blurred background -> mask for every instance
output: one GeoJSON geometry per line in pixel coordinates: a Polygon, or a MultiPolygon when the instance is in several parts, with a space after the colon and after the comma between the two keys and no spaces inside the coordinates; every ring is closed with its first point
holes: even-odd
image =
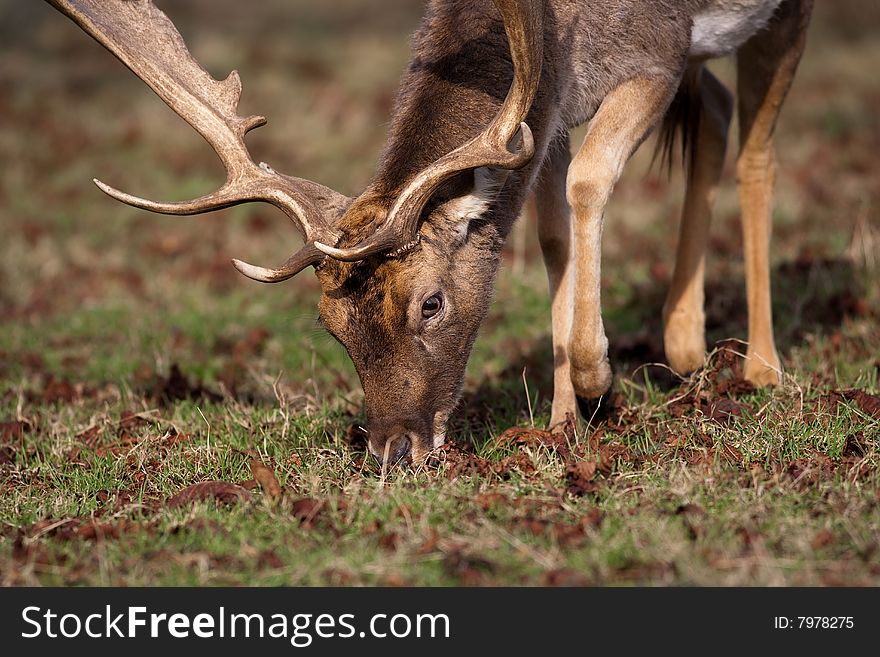
{"type": "MultiPolygon", "coordinates": [[[[295,229],[270,206],[250,205],[195,218],[163,217],[124,206],[104,196],[91,182],[93,176],[130,193],[161,200],[182,200],[213,190],[224,180],[220,163],[206,144],[121,64],[45,2],[0,0],[0,390],[7,395],[30,378],[50,376],[91,383],[124,382],[128,388],[176,365],[208,386],[263,396],[281,372],[284,385],[357,405],[358,385],[345,355],[314,323],[318,287],[310,271],[279,286],[260,285],[239,276],[228,262],[233,257],[269,266],[281,262],[298,244],[295,229]]],[[[818,1],[806,55],[780,121],[777,145],[780,163],[773,257],[778,339],[784,361],[795,375],[819,383],[852,385],[877,355],[880,174],[880,4],[872,0],[818,1]]],[[[420,0],[264,0],[253,4],[224,0],[158,2],[176,23],[196,58],[218,79],[237,67],[245,86],[239,113],[266,115],[270,123],[247,137],[254,159],[355,196],[368,182],[384,138],[395,88],[408,59],[408,42],[425,6],[420,0]]],[[[604,310],[618,372],[625,375],[643,363],[662,361],[660,309],[670,276],[683,188],[678,168],[669,176],[650,167],[652,139],[630,164],[608,210],[604,250],[604,310]]],[[[526,216],[513,235],[495,303],[468,372],[471,392],[497,384],[526,368],[539,402],[550,400],[549,302],[532,217],[526,216]]],[[[713,225],[708,273],[708,324],[710,341],[746,335],[740,232],[731,151],[713,225]]],[[[731,62],[712,64],[724,81],[735,80],[731,62]]]]}

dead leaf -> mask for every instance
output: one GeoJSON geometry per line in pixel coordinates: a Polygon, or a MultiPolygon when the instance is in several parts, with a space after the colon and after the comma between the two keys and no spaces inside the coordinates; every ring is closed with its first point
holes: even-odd
{"type": "Polygon", "coordinates": [[[384,549],[390,551],[395,551],[398,549],[401,542],[401,536],[396,532],[389,532],[381,535],[379,538],[379,545],[384,549]]]}
{"type": "Polygon", "coordinates": [[[304,526],[310,526],[314,520],[321,512],[324,505],[323,501],[312,498],[302,498],[291,502],[291,509],[292,515],[298,519],[304,526]]]}
{"type": "Polygon", "coordinates": [[[460,548],[447,553],[442,562],[443,568],[447,575],[455,578],[464,586],[481,586],[487,583],[487,575],[494,573],[496,569],[496,565],[490,561],[478,556],[464,553],[460,548]]]}
{"type": "Polygon", "coordinates": [[[748,408],[743,404],[734,400],[726,398],[721,398],[712,403],[707,413],[708,418],[722,425],[726,425],[735,417],[742,417],[748,408]]]}
{"type": "Polygon", "coordinates": [[[416,550],[416,554],[420,556],[424,556],[433,552],[437,549],[440,539],[439,535],[435,529],[431,528],[427,532],[421,545],[416,550]]]}
{"type": "Polygon", "coordinates": [[[815,550],[831,544],[835,541],[835,535],[830,531],[825,529],[818,532],[811,543],[811,547],[815,550]]]}
{"type": "Polygon", "coordinates": [[[117,425],[117,436],[122,439],[131,437],[131,432],[140,427],[150,426],[150,422],[139,413],[131,410],[126,410],[121,414],[120,419],[117,425]]]}
{"type": "Polygon", "coordinates": [[[880,396],[874,395],[867,393],[862,390],[852,390],[841,393],[845,399],[855,402],[862,411],[875,419],[880,420],[880,396]]]}
{"type": "Polygon", "coordinates": [[[15,450],[10,446],[2,446],[0,449],[0,465],[5,465],[10,464],[15,462],[16,454],[15,450]]]}
{"type": "Polygon", "coordinates": [[[697,517],[701,517],[706,515],[702,507],[694,503],[686,503],[688,504],[681,505],[676,508],[675,515],[688,515],[697,517]]]}
{"type": "Polygon", "coordinates": [[[515,444],[520,445],[539,445],[557,452],[566,461],[572,456],[565,430],[565,424],[562,432],[551,432],[532,428],[512,427],[504,431],[497,439],[499,445],[515,444]]]}
{"type": "Polygon", "coordinates": [[[167,377],[161,378],[155,378],[148,392],[149,396],[164,404],[190,399],[207,399],[213,401],[221,401],[224,397],[206,389],[200,384],[191,384],[188,378],[177,363],[173,363],[167,377]]]}
{"type": "Polygon", "coordinates": [[[543,581],[544,586],[553,587],[582,587],[591,586],[592,582],[580,572],[570,569],[565,568],[561,569],[556,569],[548,571],[544,574],[543,581]]]}
{"type": "Polygon", "coordinates": [[[257,569],[277,569],[282,568],[284,564],[280,557],[271,549],[267,549],[260,552],[257,559],[257,569]]]}
{"type": "Polygon", "coordinates": [[[253,458],[249,460],[249,467],[254,478],[271,500],[278,499],[283,495],[284,489],[279,483],[273,471],[260,461],[253,458]]]}
{"type": "Polygon", "coordinates": [[[26,423],[19,421],[5,421],[0,424],[0,443],[22,446],[22,433],[27,430],[28,426],[26,423]]]}
{"type": "Polygon", "coordinates": [[[382,585],[387,587],[396,588],[410,587],[413,584],[399,573],[395,572],[392,572],[385,575],[382,581],[382,585]]]}
{"type": "Polygon", "coordinates": [[[485,511],[497,506],[507,506],[510,502],[508,497],[502,493],[496,492],[479,493],[473,498],[473,502],[476,506],[485,511]]]}
{"type": "Polygon", "coordinates": [[[231,483],[220,481],[208,481],[192,485],[180,491],[168,499],[166,503],[169,508],[177,508],[193,504],[202,501],[214,500],[218,502],[231,505],[241,501],[248,502],[253,498],[248,491],[241,487],[231,483]]]}
{"type": "Polygon", "coordinates": [[[597,492],[600,486],[593,481],[598,469],[598,465],[596,461],[579,461],[569,465],[566,470],[567,492],[572,495],[577,496],[597,492]]]}

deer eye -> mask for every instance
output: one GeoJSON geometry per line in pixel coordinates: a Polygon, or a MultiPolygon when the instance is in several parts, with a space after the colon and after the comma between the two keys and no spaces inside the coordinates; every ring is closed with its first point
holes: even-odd
{"type": "Polygon", "coordinates": [[[422,305],[422,317],[426,319],[430,319],[438,314],[442,308],[443,302],[442,295],[438,293],[427,298],[422,305]]]}

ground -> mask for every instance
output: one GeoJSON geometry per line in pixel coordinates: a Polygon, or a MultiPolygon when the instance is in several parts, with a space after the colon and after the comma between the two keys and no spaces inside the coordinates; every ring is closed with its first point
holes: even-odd
{"type": "MultiPolygon", "coordinates": [[[[231,269],[230,257],[274,265],[296,247],[293,227],[271,207],[247,206],[199,218],[162,217],[117,204],[89,183],[94,176],[129,192],[165,199],[191,198],[216,186],[223,176],[210,149],[122,66],[46,4],[2,0],[0,28],[0,218],[0,582],[6,585],[269,585],[573,585],[880,585],[880,380],[880,117],[880,85],[880,9],[869,0],[819,3],[808,47],[778,129],[779,173],[773,252],[774,312],[786,380],[774,390],[754,390],[740,379],[746,320],[738,213],[730,153],[712,232],[706,297],[710,353],[705,368],[686,380],[672,376],[662,364],[660,312],[671,269],[682,182],[676,166],[669,176],[650,166],[651,143],[631,163],[608,211],[603,281],[604,311],[617,376],[607,415],[555,435],[543,431],[550,409],[549,303],[532,218],[525,216],[512,240],[491,313],[477,344],[450,442],[426,468],[382,470],[364,455],[361,392],[346,355],[315,323],[318,286],[310,272],[278,287],[252,283],[231,269]]],[[[248,137],[255,158],[354,195],[370,177],[422,3],[414,0],[310,2],[165,2],[196,55],[217,78],[237,67],[245,84],[241,112],[265,114],[271,123],[248,137]]],[[[728,84],[735,78],[732,63],[712,64],[728,84]]]]}

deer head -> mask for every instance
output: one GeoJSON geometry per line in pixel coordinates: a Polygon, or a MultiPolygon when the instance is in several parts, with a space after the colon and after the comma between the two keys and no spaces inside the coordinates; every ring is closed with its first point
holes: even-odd
{"type": "Polygon", "coordinates": [[[225,184],[216,192],[188,202],[160,203],[128,195],[96,180],[96,184],[111,197],[136,207],[167,214],[192,215],[252,201],[269,202],[287,215],[301,234],[305,245],[276,268],[263,268],[233,259],[234,266],[247,277],[269,284],[286,280],[312,265],[323,289],[318,311],[323,325],[348,350],[364,387],[369,450],[380,460],[393,461],[409,456],[418,461],[444,440],[446,421],[457,403],[471,346],[488,307],[500,248],[496,233],[477,230],[473,221],[485,212],[510,171],[524,167],[534,157],[535,143],[525,119],[537,92],[542,60],[542,6],[536,0],[493,0],[503,23],[513,64],[513,81],[502,105],[479,132],[423,167],[392,178],[380,176],[355,200],[315,183],[281,174],[264,163],[254,163],[243,142],[246,132],[267,122],[260,116],[240,117],[236,111],[242,87],[236,71],[222,81],[214,80],[192,57],[173,23],[149,0],[47,0],[113,53],[201,135],[216,152],[228,172],[225,184]]]}

